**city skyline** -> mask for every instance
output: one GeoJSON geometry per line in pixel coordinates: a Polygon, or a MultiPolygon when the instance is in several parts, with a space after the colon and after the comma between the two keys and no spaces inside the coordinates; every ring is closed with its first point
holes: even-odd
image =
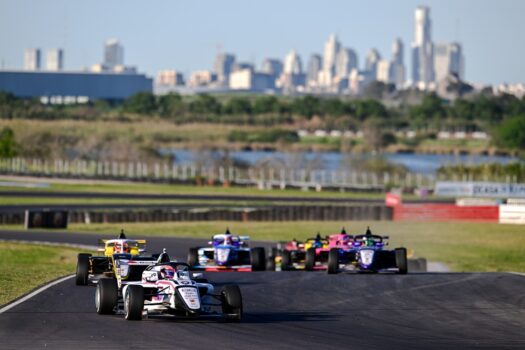
{"type": "MultiPolygon", "coordinates": [[[[100,61],[103,50],[101,43],[112,37],[117,37],[126,48],[126,62],[151,76],[164,69],[175,69],[184,73],[187,78],[192,71],[211,69],[217,51],[235,53],[239,61],[255,63],[258,68],[264,59],[276,57],[282,60],[294,48],[301,58],[304,71],[311,54],[323,54],[323,45],[330,33],[335,32],[344,46],[353,48],[361,58],[360,67],[370,49],[375,48],[385,57],[390,57],[392,41],[397,37],[401,38],[405,46],[404,52],[407,78],[411,78],[411,44],[414,40],[414,9],[423,3],[412,1],[398,2],[394,5],[384,1],[378,1],[375,7],[383,9],[393,15],[387,16],[381,11],[372,14],[368,5],[357,6],[357,2],[328,2],[327,6],[358,9],[368,15],[350,16],[345,20],[341,20],[341,14],[334,12],[332,24],[324,26],[316,25],[306,25],[301,21],[292,21],[279,36],[272,37],[276,21],[283,17],[277,13],[269,20],[265,36],[260,33],[265,28],[256,28],[259,18],[251,18],[255,25],[244,28],[247,19],[243,17],[238,18],[238,28],[232,29],[228,22],[231,16],[223,18],[224,28],[206,32],[213,23],[198,22],[198,26],[183,28],[182,33],[174,33],[168,25],[164,33],[155,31],[155,38],[161,45],[161,49],[154,49],[147,40],[149,24],[140,31],[129,26],[117,27],[123,21],[122,16],[128,15],[131,23],[136,15],[129,14],[130,9],[124,9],[116,14],[113,22],[96,29],[90,24],[87,29],[94,29],[88,34],[78,29],[93,13],[93,9],[86,9],[81,5],[55,0],[47,3],[52,9],[37,10],[41,5],[22,1],[15,4],[0,0],[1,31],[0,64],[5,68],[22,68],[24,48],[33,47],[44,49],[58,47],[63,48],[65,53],[64,64],[65,69],[79,69],[100,61]],[[47,11],[54,20],[47,28],[36,32],[30,28],[38,25],[40,20],[36,14],[47,11]],[[31,20],[36,21],[25,30],[13,31],[13,24],[31,20]],[[29,8],[37,11],[26,18],[21,18],[20,13],[29,8]],[[240,31],[254,40],[248,41],[239,39],[240,31]],[[15,33],[11,38],[5,33],[15,33]]],[[[436,42],[461,42],[468,61],[466,80],[475,83],[497,84],[503,82],[525,82],[525,73],[519,61],[519,53],[495,54],[488,44],[494,43],[508,47],[509,39],[494,40],[493,27],[498,26],[500,33],[524,26],[511,20],[513,15],[525,8],[525,4],[509,1],[475,1],[451,2],[425,1],[424,5],[430,6],[433,27],[432,40],[436,42]],[[487,11],[494,7],[500,10],[493,13],[488,23],[487,11]],[[481,47],[483,54],[475,55],[480,49],[480,40],[486,44],[481,47]],[[502,23],[503,14],[510,16],[509,20],[502,23]],[[478,18],[476,27],[471,25],[472,19],[478,18]],[[494,65],[498,69],[486,69],[487,65],[494,65]],[[476,31],[475,40],[471,39],[472,31],[476,31]],[[461,13],[468,8],[470,13],[461,13]]],[[[146,22],[162,12],[161,8],[173,8],[182,13],[195,14],[195,6],[186,4],[182,6],[160,2],[155,8],[144,9],[143,16],[146,22]]],[[[307,3],[293,16],[311,19],[314,11],[311,4],[307,3]]],[[[238,15],[249,12],[239,10],[236,2],[228,2],[221,11],[231,10],[238,15]]],[[[173,25],[182,25],[188,22],[185,16],[179,16],[173,25]]],[[[104,24],[104,19],[114,4],[100,13],[100,22],[104,24]]],[[[525,48],[512,44],[510,49],[517,52],[525,48]]],[[[217,4],[207,3],[207,7],[216,8],[217,4]]],[[[158,29],[158,23],[151,23],[151,27],[158,29]]],[[[141,8],[140,4],[130,3],[129,7],[137,6],[141,8]]]]}

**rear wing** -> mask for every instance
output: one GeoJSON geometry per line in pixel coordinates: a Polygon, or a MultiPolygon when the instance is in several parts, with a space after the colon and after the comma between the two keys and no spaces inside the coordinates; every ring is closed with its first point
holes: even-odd
{"type": "MultiPolygon", "coordinates": [[[[112,240],[108,239],[99,239],[98,242],[98,246],[97,251],[101,252],[105,252],[106,250],[106,245],[107,243],[108,248],[112,248],[114,246],[114,242],[108,242],[110,243],[107,242],[112,240]]],[[[146,244],[146,240],[142,239],[140,240],[129,240],[128,242],[130,243],[135,242],[137,245],[139,253],[141,253],[146,252],[147,248],[146,244]]]]}

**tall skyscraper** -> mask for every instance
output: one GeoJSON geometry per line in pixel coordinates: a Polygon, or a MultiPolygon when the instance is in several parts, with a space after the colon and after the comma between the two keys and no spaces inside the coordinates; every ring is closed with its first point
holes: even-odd
{"type": "Polygon", "coordinates": [[[213,69],[214,72],[217,76],[218,82],[225,85],[228,85],[229,76],[233,70],[236,58],[233,54],[223,53],[219,53],[216,57],[214,62],[213,69]]]}
{"type": "Polygon", "coordinates": [[[267,74],[273,75],[273,76],[277,77],[281,75],[283,71],[283,64],[281,60],[272,58],[266,58],[262,63],[261,68],[261,72],[267,74]]]}
{"type": "Polygon", "coordinates": [[[104,64],[108,69],[112,70],[115,66],[124,64],[124,50],[123,46],[119,43],[118,39],[113,38],[106,41],[104,47],[104,64]]]}
{"type": "Polygon", "coordinates": [[[300,57],[295,50],[293,50],[285,57],[284,64],[284,74],[290,74],[295,75],[302,74],[303,70],[302,65],[302,61],[300,57]]]}
{"type": "Polygon", "coordinates": [[[63,69],[64,65],[63,63],[64,59],[64,54],[62,49],[51,49],[47,50],[46,65],[46,69],[52,71],[59,71],[63,69]]]}
{"type": "Polygon", "coordinates": [[[398,38],[393,42],[392,47],[392,56],[391,63],[389,67],[388,79],[390,83],[395,84],[397,88],[401,88],[405,84],[406,78],[406,70],[404,62],[404,45],[402,41],[398,38]]]}
{"type": "Polygon", "coordinates": [[[434,60],[435,77],[437,82],[441,82],[451,74],[457,75],[459,79],[464,79],[464,60],[462,52],[462,46],[458,43],[439,43],[435,45],[434,60]]]}
{"type": "Polygon", "coordinates": [[[377,68],[378,64],[381,60],[381,55],[378,51],[378,50],[374,48],[375,49],[371,49],[367,55],[366,59],[365,68],[366,71],[370,72],[371,76],[375,79],[377,78],[377,68]]]}
{"type": "Polygon", "coordinates": [[[352,70],[353,69],[358,67],[358,61],[357,54],[354,49],[346,48],[342,48],[337,55],[336,59],[336,63],[335,76],[338,78],[347,78],[352,70]]]}
{"type": "Polygon", "coordinates": [[[318,54],[312,54],[309,59],[308,63],[306,81],[307,79],[307,84],[310,85],[316,86],[318,82],[319,76],[320,71],[321,73],[322,67],[322,57],[318,54]]]}
{"type": "Polygon", "coordinates": [[[40,49],[28,48],[24,50],[24,69],[27,70],[40,70],[41,68],[41,53],[40,49]]]}
{"type": "Polygon", "coordinates": [[[423,88],[425,88],[434,81],[434,58],[431,28],[430,8],[425,6],[419,6],[415,12],[415,32],[414,41],[412,44],[412,77],[413,83],[423,88]]]}
{"type": "Polygon", "coordinates": [[[341,47],[340,43],[337,38],[335,34],[331,34],[328,40],[325,44],[323,59],[323,68],[319,78],[320,85],[325,86],[330,86],[333,82],[335,75],[336,59],[341,47]]]}

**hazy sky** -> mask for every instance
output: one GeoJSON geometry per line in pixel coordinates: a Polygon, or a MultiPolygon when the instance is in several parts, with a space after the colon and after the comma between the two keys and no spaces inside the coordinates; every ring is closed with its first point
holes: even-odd
{"type": "Polygon", "coordinates": [[[283,58],[294,47],[301,55],[305,66],[309,55],[316,52],[322,53],[325,42],[331,32],[336,32],[343,45],[357,50],[361,67],[369,48],[376,47],[384,57],[390,58],[391,43],[398,36],[404,41],[406,62],[410,63],[410,44],[413,39],[414,10],[418,5],[425,4],[431,7],[434,41],[460,41],[463,45],[466,61],[466,80],[479,83],[525,82],[525,0],[428,0],[424,2],[409,0],[317,0],[240,0],[142,1],[120,0],[73,1],[67,0],[0,0],[0,68],[23,68],[23,48],[30,47],[49,48],[60,47],[65,49],[65,69],[77,69],[102,61],[103,43],[107,38],[118,37],[125,47],[125,63],[137,66],[141,71],[153,76],[159,69],[177,69],[186,73],[193,70],[210,69],[217,50],[235,53],[238,60],[255,62],[258,66],[265,57],[283,58]]]}

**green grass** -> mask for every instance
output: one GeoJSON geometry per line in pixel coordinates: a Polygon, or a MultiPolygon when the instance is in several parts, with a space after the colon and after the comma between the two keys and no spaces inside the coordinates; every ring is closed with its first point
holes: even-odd
{"type": "MultiPolygon", "coordinates": [[[[323,191],[317,192],[313,190],[305,191],[299,189],[271,190],[262,190],[252,187],[232,187],[210,186],[201,186],[169,184],[133,183],[127,182],[117,183],[113,182],[109,183],[102,182],[94,184],[80,182],[78,183],[50,183],[50,188],[38,188],[4,187],[0,186],[0,190],[9,191],[27,191],[50,192],[72,191],[79,192],[108,193],[145,194],[164,194],[207,195],[231,195],[273,197],[300,197],[305,199],[314,197],[325,198],[340,198],[357,199],[361,198],[370,199],[384,199],[384,193],[350,192],[323,191]]],[[[406,194],[403,198],[410,199],[418,198],[411,194],[406,194]]]]}
{"type": "MultiPolygon", "coordinates": [[[[227,226],[234,232],[241,234],[249,234],[252,240],[266,240],[273,241],[288,240],[292,238],[302,239],[313,236],[318,232],[324,234],[337,233],[344,225],[349,233],[364,233],[368,224],[375,233],[390,235],[392,247],[403,246],[414,250],[416,256],[424,257],[431,261],[443,262],[454,271],[518,271],[525,272],[525,236],[522,225],[504,225],[493,223],[437,223],[377,221],[373,222],[321,222],[317,221],[307,222],[210,222],[133,223],[107,224],[72,224],[67,231],[74,232],[89,232],[103,235],[107,234],[116,235],[122,228],[135,238],[154,236],[187,237],[209,238],[212,234],[223,232],[227,226]]],[[[9,228],[21,228],[13,226],[9,228]]]]}
{"type": "Polygon", "coordinates": [[[0,306],[27,292],[45,283],[62,276],[74,273],[76,264],[76,257],[80,250],[67,248],[3,242],[0,242],[0,250],[3,252],[0,255],[0,266],[2,270],[0,274],[0,306]]]}

